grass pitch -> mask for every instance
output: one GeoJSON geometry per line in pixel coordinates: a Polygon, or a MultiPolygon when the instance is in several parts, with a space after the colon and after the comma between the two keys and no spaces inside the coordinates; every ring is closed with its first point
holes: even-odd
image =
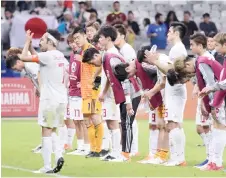
{"type": "MultiPolygon", "coordinates": [[[[226,177],[226,172],[204,172],[192,167],[196,164],[199,163],[205,159],[205,147],[197,147],[196,144],[201,143],[201,140],[196,133],[195,122],[187,119],[184,124],[184,128],[186,136],[186,159],[188,166],[184,167],[169,167],[149,165],[143,165],[136,162],[146,156],[148,152],[148,120],[138,120],[139,130],[139,148],[140,156],[134,157],[131,162],[125,163],[118,163],[104,162],[97,159],[88,159],[78,156],[65,155],[65,165],[59,175],[70,177],[226,177]]],[[[41,143],[41,130],[36,121],[10,121],[4,120],[2,123],[2,177],[52,177],[52,175],[41,175],[33,173],[30,171],[40,169],[43,165],[41,154],[35,154],[31,152],[31,149],[41,143]]],[[[226,151],[224,154],[224,160],[226,160],[226,151]]],[[[226,166],[225,162],[223,166],[226,166]]]]}

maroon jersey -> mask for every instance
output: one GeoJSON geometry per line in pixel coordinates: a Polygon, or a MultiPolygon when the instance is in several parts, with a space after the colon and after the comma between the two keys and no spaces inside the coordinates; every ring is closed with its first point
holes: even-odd
{"type": "Polygon", "coordinates": [[[114,12],[108,15],[106,20],[107,22],[108,23],[112,25],[119,24],[123,24],[124,21],[126,21],[126,15],[124,13],[120,12],[116,13],[117,12],[114,12]]]}
{"type": "MultiPolygon", "coordinates": [[[[200,92],[205,86],[206,88],[206,85],[201,73],[199,69],[199,65],[200,63],[204,63],[208,65],[209,65],[212,70],[214,74],[216,80],[217,78],[218,82],[220,78],[220,73],[222,69],[222,67],[220,63],[215,60],[210,59],[207,57],[203,57],[201,56],[197,58],[196,65],[196,70],[197,84],[199,88],[200,92]]],[[[211,113],[211,109],[209,98],[208,96],[205,96],[203,99],[204,104],[206,109],[209,113],[211,113]]],[[[215,95],[219,92],[218,90],[216,93],[215,91],[215,95]]]]}
{"type": "Polygon", "coordinates": [[[70,83],[69,88],[69,96],[76,96],[81,97],[81,90],[79,86],[78,88],[78,86],[80,82],[80,70],[81,62],[77,59],[76,61],[76,57],[80,57],[79,56],[78,54],[73,54],[73,52],[70,56],[69,74],[69,79],[70,83]]]}
{"type": "MultiPolygon", "coordinates": [[[[107,77],[111,84],[113,92],[115,99],[115,103],[118,104],[125,102],[126,99],[125,98],[124,91],[120,82],[115,76],[110,63],[111,59],[115,58],[113,57],[120,59],[122,63],[125,63],[124,59],[119,56],[115,54],[107,53],[105,53],[104,58],[103,68],[107,77]]],[[[135,92],[138,92],[140,89],[138,84],[134,77],[129,78],[129,79],[133,86],[135,90],[135,92]]]]}

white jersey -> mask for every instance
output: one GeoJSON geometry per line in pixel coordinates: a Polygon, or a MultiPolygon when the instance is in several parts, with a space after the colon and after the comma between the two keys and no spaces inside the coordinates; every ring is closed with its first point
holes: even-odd
{"type": "MultiPolygon", "coordinates": [[[[168,82],[168,80],[166,80],[165,93],[166,98],[170,97],[171,96],[179,96],[183,98],[183,99],[187,99],[187,95],[186,86],[185,84],[177,84],[173,86],[170,86],[168,82]]],[[[172,47],[169,53],[169,57],[172,62],[174,62],[177,57],[181,57],[182,56],[186,57],[187,56],[187,52],[185,47],[182,42],[178,42],[172,47]]]]}
{"type": "Polygon", "coordinates": [[[21,75],[22,75],[29,78],[32,82],[37,90],[38,88],[39,90],[38,77],[38,73],[40,69],[40,65],[36,63],[28,62],[24,62],[24,69],[21,73],[21,75]]]}
{"type": "MultiPolygon", "coordinates": [[[[167,65],[172,63],[172,62],[167,55],[163,54],[161,54],[158,60],[160,61],[162,65],[167,65]]],[[[163,73],[157,68],[157,81],[159,84],[163,82],[163,77],[167,76],[163,73]]],[[[162,89],[161,92],[163,100],[164,102],[165,100],[165,89],[162,89]]]]}
{"type": "Polygon", "coordinates": [[[134,49],[133,50],[132,46],[127,43],[125,43],[120,50],[121,55],[123,56],[126,61],[127,62],[131,62],[131,61],[136,59],[137,57],[136,58],[136,53],[134,49]]]}
{"type": "Polygon", "coordinates": [[[65,83],[65,78],[66,70],[68,70],[69,63],[68,62],[64,56],[64,54],[57,50],[51,50],[53,51],[41,52],[43,53],[38,53],[38,57],[40,62],[40,77],[42,82],[41,89],[41,93],[40,100],[49,100],[50,102],[63,103],[67,103],[67,89],[65,83]]]}

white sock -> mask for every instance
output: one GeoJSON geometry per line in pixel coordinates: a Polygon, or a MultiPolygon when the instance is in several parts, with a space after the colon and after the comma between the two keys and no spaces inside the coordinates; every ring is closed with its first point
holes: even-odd
{"type": "Polygon", "coordinates": [[[52,137],[42,137],[42,155],[44,162],[44,166],[46,170],[50,170],[51,168],[51,162],[52,146],[52,137]]]}
{"type": "Polygon", "coordinates": [[[213,153],[213,152],[210,151],[214,148],[211,147],[214,145],[211,145],[212,141],[212,131],[207,132],[209,133],[205,133],[206,140],[205,144],[207,157],[208,160],[213,159],[211,158],[213,153]]]}
{"type": "Polygon", "coordinates": [[[206,134],[204,133],[200,133],[202,134],[199,134],[202,139],[203,142],[206,146],[206,134]]]}
{"type": "Polygon", "coordinates": [[[214,137],[213,140],[214,154],[214,158],[213,162],[219,167],[221,167],[223,162],[223,156],[224,148],[226,144],[226,131],[218,129],[215,129],[215,132],[213,136],[214,137]]]}
{"type": "Polygon", "coordinates": [[[120,155],[121,151],[121,146],[120,142],[121,138],[121,134],[120,129],[116,129],[114,130],[110,130],[110,132],[112,143],[112,151],[111,151],[113,156],[117,156],[116,157],[120,155]]]}
{"type": "Polygon", "coordinates": [[[110,148],[110,135],[108,127],[106,122],[103,123],[104,127],[104,134],[102,144],[102,149],[107,150],[111,149],[110,148]]]}
{"type": "Polygon", "coordinates": [[[51,136],[52,136],[52,145],[53,151],[55,155],[55,163],[57,163],[58,159],[64,156],[62,154],[63,151],[60,145],[60,141],[59,136],[55,133],[57,132],[53,132],[51,136]]]}
{"type": "Polygon", "coordinates": [[[68,134],[66,135],[68,135],[68,139],[67,144],[71,147],[72,147],[75,134],[76,130],[72,128],[68,128],[67,130],[68,134]]]}
{"type": "Polygon", "coordinates": [[[179,161],[185,161],[185,144],[186,146],[185,142],[186,144],[186,139],[184,131],[183,127],[182,129],[181,127],[180,132],[182,134],[180,134],[182,141],[180,145],[179,155],[180,153],[179,158],[180,156],[179,161]]]}
{"type": "Polygon", "coordinates": [[[78,150],[82,150],[84,145],[84,140],[82,139],[77,139],[77,148],[78,150]]]}
{"type": "Polygon", "coordinates": [[[131,153],[138,153],[138,126],[137,121],[135,118],[132,126],[133,138],[133,139],[131,147],[131,153]]]}
{"type": "Polygon", "coordinates": [[[159,130],[157,129],[155,130],[150,130],[149,133],[149,154],[151,155],[155,154],[157,150],[158,142],[159,130]]]}
{"type": "Polygon", "coordinates": [[[67,129],[66,125],[62,127],[59,127],[58,130],[58,134],[60,138],[60,145],[63,149],[64,147],[64,146],[67,142],[68,138],[67,140],[67,129]]]}
{"type": "Polygon", "coordinates": [[[181,129],[177,128],[172,129],[169,133],[169,142],[170,154],[170,158],[171,160],[184,161],[182,160],[178,160],[180,159],[182,154],[183,154],[182,151],[183,140],[182,136],[181,129]]]}
{"type": "Polygon", "coordinates": [[[83,146],[83,150],[86,152],[89,152],[90,150],[90,144],[85,144],[84,142],[83,146]]]}

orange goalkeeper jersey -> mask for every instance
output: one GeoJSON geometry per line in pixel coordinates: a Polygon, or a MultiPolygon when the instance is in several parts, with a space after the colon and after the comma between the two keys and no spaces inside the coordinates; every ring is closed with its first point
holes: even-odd
{"type": "MultiPolygon", "coordinates": [[[[99,93],[100,92],[92,89],[94,85],[93,86],[94,76],[96,71],[96,67],[90,64],[86,63],[81,63],[81,95],[83,99],[97,99],[99,93]]],[[[82,50],[82,54],[83,56],[83,52],[87,49],[93,47],[90,43],[86,43],[88,44],[85,44],[82,50]]]]}

